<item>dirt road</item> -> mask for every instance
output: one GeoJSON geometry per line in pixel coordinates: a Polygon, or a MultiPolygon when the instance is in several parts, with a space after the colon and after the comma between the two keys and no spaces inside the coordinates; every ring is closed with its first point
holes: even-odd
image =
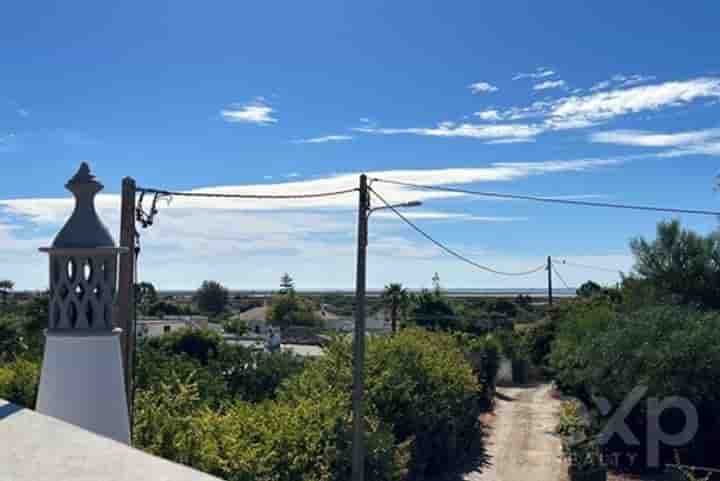
{"type": "Polygon", "coordinates": [[[560,439],[553,434],[556,425],[560,402],[550,396],[550,384],[543,384],[531,387],[498,387],[498,395],[494,415],[489,418],[489,432],[486,440],[488,461],[486,465],[476,471],[465,474],[463,479],[470,481],[555,481],[562,479],[561,468],[561,448],[560,439]]]}

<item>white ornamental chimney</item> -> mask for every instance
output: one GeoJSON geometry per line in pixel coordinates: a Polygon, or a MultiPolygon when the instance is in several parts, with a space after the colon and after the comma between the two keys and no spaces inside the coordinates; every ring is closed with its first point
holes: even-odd
{"type": "Polygon", "coordinates": [[[37,411],[124,443],[130,444],[129,418],[120,348],[120,329],[113,328],[112,307],[116,290],[117,257],[121,249],[117,248],[112,237],[95,212],[94,197],[104,186],[91,175],[88,165],[83,162],[75,175],[65,186],[75,196],[75,208],[70,218],[55,238],[51,247],[39,249],[49,254],[50,268],[50,295],[49,320],[37,404],[37,411]]]}

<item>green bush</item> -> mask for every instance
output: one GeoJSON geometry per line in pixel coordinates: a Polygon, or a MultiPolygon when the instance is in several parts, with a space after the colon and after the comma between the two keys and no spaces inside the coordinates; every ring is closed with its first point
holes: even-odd
{"type": "MultiPolygon", "coordinates": [[[[618,407],[633,389],[640,386],[647,387],[646,399],[652,397],[660,399],[672,396],[680,396],[691,402],[697,410],[699,418],[699,430],[691,443],[691,458],[695,464],[717,463],[713,455],[718,446],[717,432],[720,427],[720,352],[720,313],[699,311],[688,307],[659,306],[620,314],[596,305],[573,323],[568,320],[561,324],[551,357],[560,385],[588,402],[591,394],[606,398],[612,407],[618,407]]],[[[615,437],[603,448],[612,451],[631,451],[640,453],[635,467],[644,466],[645,438],[647,418],[645,404],[641,403],[627,417],[627,423],[641,443],[642,447],[625,446],[615,437]]],[[[666,432],[677,432],[686,421],[680,412],[665,412],[660,422],[666,432]]],[[[672,460],[672,452],[664,446],[659,454],[661,462],[672,460]]]]}
{"type": "Polygon", "coordinates": [[[206,329],[197,329],[185,328],[157,337],[151,338],[146,341],[149,346],[177,354],[185,354],[197,360],[204,365],[207,365],[210,360],[216,357],[223,341],[221,336],[216,332],[206,329]]]}
{"type": "MultiPolygon", "coordinates": [[[[218,410],[212,410],[202,405],[196,386],[176,379],[171,383],[161,385],[138,396],[137,401],[134,434],[135,445],[149,452],[196,468],[231,481],[298,481],[303,480],[332,481],[349,479],[351,466],[351,420],[349,403],[343,396],[327,395],[319,403],[317,399],[302,399],[296,402],[267,401],[257,404],[237,402],[218,410]]],[[[366,478],[388,481],[397,478],[397,473],[392,432],[382,428],[376,418],[369,416],[366,420],[366,478]]]]}
{"type": "MultiPolygon", "coordinates": [[[[366,396],[369,412],[377,415],[382,425],[392,429],[397,443],[409,449],[409,475],[419,479],[428,474],[441,472],[454,464],[477,439],[480,386],[458,343],[451,335],[418,329],[406,329],[394,336],[370,338],[367,348],[366,371],[366,396]]],[[[349,401],[352,383],[351,341],[344,339],[336,339],[327,347],[324,357],[315,361],[298,376],[289,380],[280,390],[279,397],[284,400],[321,399],[329,395],[341,395],[349,401]]]]}
{"type": "Polygon", "coordinates": [[[10,363],[0,366],[0,397],[13,403],[29,408],[34,409],[36,401],[40,372],[40,367],[38,363],[23,359],[17,359],[10,363]]]}
{"type": "Polygon", "coordinates": [[[215,348],[199,350],[202,355],[190,356],[185,350],[176,348],[176,346],[195,346],[199,344],[177,342],[177,339],[198,339],[194,331],[187,331],[164,339],[160,342],[153,340],[141,344],[138,349],[136,373],[136,389],[141,390],[148,390],[170,379],[187,379],[190,375],[197,387],[200,398],[209,406],[216,407],[225,402],[240,400],[255,402],[274,397],[277,389],[283,380],[299,372],[303,369],[304,359],[291,353],[283,352],[270,353],[227,344],[220,344],[215,348]],[[208,362],[204,365],[201,360],[207,354],[208,362]]]}

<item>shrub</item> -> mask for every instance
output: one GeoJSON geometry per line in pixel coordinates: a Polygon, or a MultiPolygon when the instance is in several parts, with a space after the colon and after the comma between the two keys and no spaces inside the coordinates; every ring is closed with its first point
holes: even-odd
{"type": "MultiPolygon", "coordinates": [[[[138,395],[135,420],[134,444],[150,453],[188,465],[231,481],[270,480],[294,481],[305,480],[329,481],[349,479],[351,464],[351,421],[348,402],[340,396],[326,396],[320,403],[315,399],[302,399],[296,402],[266,401],[257,405],[239,401],[220,410],[211,410],[201,404],[195,384],[176,379],[138,395]]],[[[368,479],[391,480],[396,477],[395,458],[392,432],[381,428],[376,418],[368,417],[366,429],[366,475],[368,479]]]]}
{"type": "Polygon", "coordinates": [[[301,372],[305,364],[305,359],[290,352],[275,352],[271,353],[263,351],[246,349],[238,346],[231,346],[223,345],[218,358],[212,366],[223,375],[229,396],[251,402],[256,402],[274,398],[278,388],[284,380],[301,372]]]}
{"type": "Polygon", "coordinates": [[[208,364],[209,360],[216,357],[222,342],[222,337],[216,332],[206,329],[198,329],[184,328],[165,335],[149,339],[147,342],[151,347],[158,348],[177,354],[183,353],[197,360],[204,365],[208,364]]]}
{"type": "MultiPolygon", "coordinates": [[[[420,478],[424,475],[443,471],[465,453],[477,437],[477,418],[480,409],[479,396],[481,387],[457,342],[451,335],[417,329],[406,329],[394,336],[369,339],[366,363],[366,392],[369,412],[376,414],[383,425],[393,430],[398,445],[405,444],[409,450],[410,476],[420,478]]],[[[281,388],[279,397],[286,400],[321,399],[325,396],[337,394],[349,401],[352,383],[351,341],[336,338],[328,347],[323,358],[316,360],[298,376],[292,379],[281,388]]]]}
{"type": "MultiPolygon", "coordinates": [[[[711,457],[720,442],[716,434],[720,428],[720,352],[720,313],[702,312],[691,308],[664,306],[617,314],[608,310],[596,309],[583,320],[586,331],[581,334],[576,323],[562,323],[552,355],[554,367],[563,386],[581,394],[587,402],[591,393],[606,398],[611,406],[618,407],[629,393],[637,386],[647,386],[646,397],[665,398],[671,396],[680,396],[691,402],[698,411],[700,429],[692,442],[691,461],[700,464],[718,462],[711,457]]],[[[627,417],[628,424],[642,444],[646,442],[647,422],[645,403],[640,403],[627,417]]],[[[660,422],[665,432],[677,432],[685,423],[682,413],[671,411],[663,414],[660,422]]],[[[614,437],[605,449],[617,451],[635,451],[639,453],[637,467],[644,464],[645,446],[633,449],[614,437]]],[[[661,463],[670,460],[673,452],[664,447],[659,455],[661,463]]]]}
{"type": "Polygon", "coordinates": [[[0,397],[13,403],[29,408],[34,409],[36,401],[40,372],[39,364],[25,359],[16,359],[15,361],[0,367],[0,397]]]}

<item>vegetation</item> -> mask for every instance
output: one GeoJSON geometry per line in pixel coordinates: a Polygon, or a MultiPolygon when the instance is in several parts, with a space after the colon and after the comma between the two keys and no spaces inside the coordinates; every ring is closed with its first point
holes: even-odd
{"type": "Polygon", "coordinates": [[[266,319],[269,323],[283,327],[287,327],[295,325],[304,326],[315,326],[319,324],[320,320],[316,313],[316,306],[312,301],[296,294],[293,290],[285,294],[281,293],[273,295],[270,302],[270,307],[267,312],[266,319]]]}
{"type": "MultiPolygon", "coordinates": [[[[457,340],[451,335],[410,328],[392,337],[371,338],[367,348],[366,397],[370,412],[377,415],[381,424],[391,426],[399,449],[407,451],[407,464],[403,467],[412,478],[419,479],[426,475],[443,471],[463,456],[477,439],[477,416],[481,407],[482,389],[457,340]]],[[[296,377],[289,380],[280,392],[280,399],[291,401],[308,398],[321,402],[326,393],[339,392],[349,396],[352,380],[350,340],[336,339],[325,349],[325,354],[296,377]]]]}
{"type": "Polygon", "coordinates": [[[229,302],[229,290],[223,286],[218,282],[206,279],[196,293],[196,300],[198,309],[202,312],[214,317],[218,316],[224,312],[229,302]]]}
{"type": "Polygon", "coordinates": [[[281,278],[280,287],[281,285],[281,293],[287,293],[291,291],[294,291],[294,281],[292,277],[286,272],[285,272],[281,278]]]}
{"type": "Polygon", "coordinates": [[[636,277],[645,281],[657,299],[664,296],[669,302],[716,309],[720,307],[720,243],[717,234],[704,236],[689,230],[682,229],[677,220],[670,222],[660,222],[657,227],[657,239],[650,241],[640,238],[634,239],[630,245],[636,261],[635,266],[636,277]]]}
{"type": "Polygon", "coordinates": [[[145,315],[148,315],[153,306],[156,305],[159,300],[157,292],[153,284],[148,282],[141,282],[135,285],[135,301],[140,312],[145,315]]]}
{"type": "MultiPolygon", "coordinates": [[[[340,480],[349,479],[351,463],[351,424],[350,397],[352,378],[351,341],[343,338],[335,338],[326,349],[326,355],[305,366],[295,357],[280,353],[271,354],[220,344],[216,354],[213,349],[189,350],[181,348],[191,343],[178,341],[190,332],[142,347],[139,356],[134,442],[147,451],[231,480],[302,479],[340,480]],[[201,364],[206,352],[208,365],[201,364]]],[[[403,478],[418,479],[452,465],[479,439],[477,420],[484,388],[477,379],[486,375],[475,371],[465,358],[471,339],[464,342],[448,334],[407,328],[396,336],[369,339],[367,362],[366,471],[369,478],[384,480],[403,478]]]]}
{"type": "Polygon", "coordinates": [[[2,304],[3,308],[7,308],[8,298],[10,293],[14,287],[14,282],[10,280],[0,280],[0,297],[2,300],[2,304]]]}
{"type": "Polygon", "coordinates": [[[398,283],[391,283],[385,287],[382,297],[382,303],[386,311],[389,312],[391,321],[391,329],[394,334],[398,329],[398,321],[404,318],[410,303],[410,299],[406,290],[398,283]]]}

